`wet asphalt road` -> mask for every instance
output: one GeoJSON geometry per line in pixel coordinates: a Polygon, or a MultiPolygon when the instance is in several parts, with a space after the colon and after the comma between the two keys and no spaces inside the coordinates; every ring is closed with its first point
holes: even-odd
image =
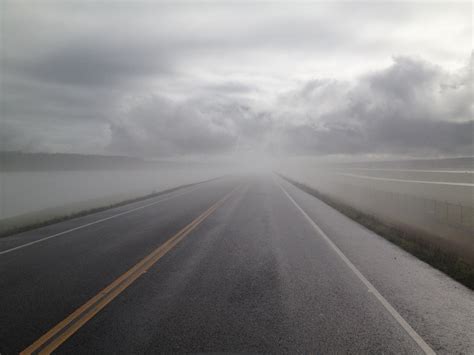
{"type": "Polygon", "coordinates": [[[471,291],[340,214],[320,201],[272,174],[252,177],[229,177],[184,188],[162,196],[60,223],[0,240],[0,354],[13,354],[23,350],[143,259],[224,196],[233,191],[219,207],[81,327],[58,346],[56,353],[121,353],[126,354],[168,352],[246,352],[279,353],[285,352],[348,353],[420,353],[433,350],[438,353],[474,353],[474,295],[471,291]],[[73,228],[78,229],[38,243],[22,246],[73,228]],[[325,239],[308,219],[316,224],[331,241],[325,239]]]}

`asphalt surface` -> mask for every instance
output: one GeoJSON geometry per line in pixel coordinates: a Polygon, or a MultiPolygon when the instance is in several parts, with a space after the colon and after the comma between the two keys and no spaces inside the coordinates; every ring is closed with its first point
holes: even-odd
{"type": "Polygon", "coordinates": [[[22,351],[94,297],[109,297],[104,290],[159,247],[160,255],[122,289],[102,308],[76,329],[64,327],[73,334],[61,341],[55,351],[59,353],[120,353],[127,354],[164,352],[365,353],[474,353],[474,293],[451,279],[340,214],[320,201],[273,175],[249,177],[229,177],[180,189],[158,197],[60,223],[0,240],[0,354],[14,354],[22,351]],[[183,233],[176,234],[218,201],[222,201],[183,233]],[[171,237],[179,239],[164,252],[160,250],[171,237]]]}

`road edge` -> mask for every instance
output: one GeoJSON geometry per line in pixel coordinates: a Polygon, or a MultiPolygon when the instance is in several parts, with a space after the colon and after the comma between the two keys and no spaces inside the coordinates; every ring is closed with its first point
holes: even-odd
{"type": "Polygon", "coordinates": [[[302,191],[320,200],[332,208],[393,244],[404,250],[420,260],[428,264],[469,289],[474,291],[474,266],[469,264],[462,258],[452,253],[446,251],[434,243],[430,243],[427,237],[421,238],[418,231],[398,226],[394,226],[381,219],[363,212],[340,201],[336,200],[305,184],[296,181],[281,174],[275,173],[281,178],[302,191]]]}
{"type": "Polygon", "coordinates": [[[10,228],[0,232],[0,238],[8,237],[14,235],[62,222],[77,218],[86,216],[111,209],[128,205],[132,203],[144,201],[182,189],[224,178],[229,175],[223,175],[214,178],[183,185],[176,186],[176,187],[144,195],[129,199],[124,200],[111,204],[100,206],[94,208],[82,210],[72,213],[49,218],[36,222],[30,223],[20,226],[10,228]]]}

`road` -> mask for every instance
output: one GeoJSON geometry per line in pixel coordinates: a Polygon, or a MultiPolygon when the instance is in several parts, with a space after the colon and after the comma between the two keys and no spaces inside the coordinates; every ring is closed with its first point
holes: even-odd
{"type": "Polygon", "coordinates": [[[0,354],[14,354],[20,352],[95,353],[222,352],[411,353],[474,353],[474,293],[280,178],[270,175],[227,177],[183,188],[161,196],[59,223],[0,240],[0,354]]]}

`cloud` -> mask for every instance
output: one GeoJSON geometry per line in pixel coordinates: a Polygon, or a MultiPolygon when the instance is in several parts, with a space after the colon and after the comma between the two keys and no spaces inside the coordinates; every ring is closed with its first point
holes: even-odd
{"type": "Polygon", "coordinates": [[[352,155],[356,154],[469,155],[473,148],[473,137],[472,102],[467,94],[472,83],[469,73],[465,68],[455,73],[448,73],[441,68],[421,60],[397,56],[388,68],[363,75],[357,82],[317,79],[302,83],[300,88],[280,96],[272,108],[265,110],[258,110],[252,101],[237,98],[218,98],[213,95],[201,96],[182,102],[175,102],[155,97],[145,100],[124,115],[120,122],[114,124],[112,129],[113,141],[109,149],[123,152],[132,150],[140,154],[164,154],[221,153],[237,149],[319,155],[338,154],[352,155]]]}
{"type": "Polygon", "coordinates": [[[156,156],[232,153],[238,151],[320,155],[343,154],[373,154],[444,155],[472,154],[472,63],[457,70],[471,47],[470,4],[434,4],[316,3],[295,5],[291,3],[227,4],[160,3],[114,4],[108,2],[66,3],[53,1],[47,3],[6,1],[5,6],[2,93],[2,149],[104,153],[156,156]]]}
{"type": "Polygon", "coordinates": [[[244,151],[260,151],[265,148],[265,142],[270,143],[269,135],[273,132],[274,123],[270,114],[256,111],[248,100],[222,97],[217,98],[213,95],[206,95],[183,101],[175,101],[161,97],[155,96],[148,97],[141,100],[118,118],[111,121],[111,140],[106,149],[110,152],[117,153],[125,153],[144,156],[163,156],[215,154],[226,154],[244,151]]]}
{"type": "Polygon", "coordinates": [[[225,107],[220,107],[216,105],[212,108],[206,107],[200,102],[191,102],[177,103],[161,97],[151,96],[141,101],[125,113],[117,120],[111,121],[111,141],[106,150],[117,153],[125,153],[144,156],[167,156],[172,155],[213,153],[229,151],[233,146],[237,136],[231,121],[225,114],[225,107]]]}
{"type": "Polygon", "coordinates": [[[31,63],[25,63],[22,68],[26,73],[43,82],[50,82],[69,85],[82,85],[96,87],[118,85],[125,81],[145,78],[151,75],[167,72],[170,68],[166,63],[163,55],[156,49],[147,44],[126,44],[120,40],[109,39],[105,40],[92,40],[88,38],[72,40],[72,41],[39,58],[35,58],[31,63]]]}
{"type": "Polygon", "coordinates": [[[202,86],[204,90],[210,91],[220,95],[223,94],[245,94],[254,92],[259,90],[255,86],[249,85],[241,82],[233,81],[225,81],[225,82],[206,85],[202,86]]]}
{"type": "Polygon", "coordinates": [[[404,57],[396,57],[392,65],[385,69],[367,74],[353,84],[326,80],[316,80],[308,82],[300,89],[290,95],[290,100],[284,100],[285,114],[291,116],[291,108],[296,102],[298,107],[293,117],[305,115],[299,122],[289,127],[282,127],[282,134],[285,148],[296,153],[315,154],[378,154],[441,155],[473,155],[473,105],[469,94],[472,84],[469,68],[472,64],[454,73],[445,72],[442,68],[420,60],[404,57]]]}

